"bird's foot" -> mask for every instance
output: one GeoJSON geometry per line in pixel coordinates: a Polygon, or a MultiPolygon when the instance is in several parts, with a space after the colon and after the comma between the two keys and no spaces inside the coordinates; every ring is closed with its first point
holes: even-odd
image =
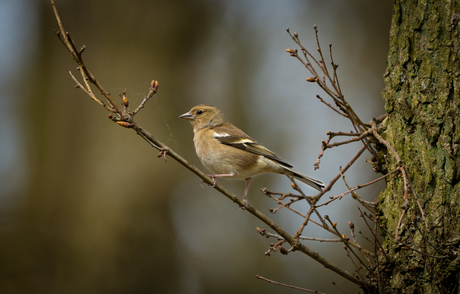
{"type": "MultiPolygon", "coordinates": [[[[215,178],[217,178],[213,175],[208,175],[208,177],[209,177],[213,180],[213,184],[212,185],[208,184],[207,185],[213,188],[215,187],[217,183],[215,178]]],[[[202,180],[200,186],[203,187],[204,180],[202,180]]]]}
{"type": "Polygon", "coordinates": [[[243,201],[244,205],[243,206],[239,206],[240,209],[242,210],[246,210],[246,208],[247,208],[249,204],[247,200],[244,198],[243,197],[243,201]]]}
{"type": "Polygon", "coordinates": [[[217,182],[215,176],[211,175],[207,175],[213,180],[213,184],[210,186],[213,188],[216,186],[217,182]]]}

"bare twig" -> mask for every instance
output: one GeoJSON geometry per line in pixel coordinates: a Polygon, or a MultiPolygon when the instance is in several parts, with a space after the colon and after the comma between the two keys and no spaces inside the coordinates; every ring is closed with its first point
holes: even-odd
{"type": "Polygon", "coordinates": [[[397,242],[399,234],[399,229],[403,218],[405,214],[407,209],[409,208],[407,207],[409,206],[405,205],[399,220],[396,228],[395,235],[395,243],[397,242]]]}
{"type": "Polygon", "coordinates": [[[351,160],[347,164],[330,182],[323,190],[323,192],[316,196],[315,197],[319,198],[327,192],[331,190],[333,186],[341,176],[341,174],[344,174],[349,168],[362,154],[366,149],[366,148],[364,145],[351,160]]]}
{"type": "Polygon", "coordinates": [[[381,251],[389,263],[390,259],[388,255],[386,253],[383,247],[379,241],[376,234],[373,229],[372,229],[364,216],[366,215],[366,214],[362,212],[360,208],[357,209],[360,211],[360,215],[363,219],[369,230],[373,234],[375,242],[379,247],[381,251]]]}
{"type": "Polygon", "coordinates": [[[362,133],[356,138],[352,138],[352,139],[340,142],[332,143],[333,144],[328,144],[325,146],[326,148],[327,149],[339,146],[346,144],[352,143],[358,141],[362,141],[363,139],[364,138],[370,135],[372,132],[373,131],[369,130],[362,133]]]}
{"type": "Polygon", "coordinates": [[[82,54],[85,48],[84,45],[81,50],[77,50],[75,45],[72,39],[69,34],[65,30],[63,24],[59,16],[57,9],[55,5],[54,0],[50,0],[60,31],[57,34],[59,38],[63,43],[70,53],[72,57],[77,63],[88,79],[92,83],[97,87],[100,92],[107,100],[111,106],[112,110],[108,110],[120,114],[122,113],[121,109],[119,108],[111,97],[109,93],[105,91],[100,83],[96,80],[92,74],[87,68],[82,58],[82,54]]]}
{"type": "Polygon", "coordinates": [[[332,138],[338,136],[360,136],[364,133],[345,132],[340,132],[342,131],[336,132],[331,132],[330,131],[326,132],[327,135],[332,138]]]}
{"type": "Polygon", "coordinates": [[[271,283],[282,286],[294,289],[299,290],[306,292],[312,293],[323,294],[327,294],[325,293],[314,290],[311,290],[295,286],[278,282],[271,280],[270,280],[259,275],[256,275],[256,278],[259,279],[263,280],[269,283],[271,283]]]}
{"type": "Polygon", "coordinates": [[[360,270],[364,269],[363,268],[363,266],[358,266],[355,262],[350,253],[350,250],[346,247],[348,246],[344,246],[344,250],[346,251],[347,255],[351,262],[355,267],[355,271],[363,281],[365,279],[361,273],[360,270]]]}
{"type": "Polygon", "coordinates": [[[412,191],[417,203],[418,207],[420,211],[426,227],[427,232],[431,231],[429,230],[427,222],[425,217],[425,213],[417,196],[417,194],[413,185],[411,181],[408,178],[408,181],[412,191]]]}
{"type": "Polygon", "coordinates": [[[327,148],[326,149],[327,143],[328,145],[332,138],[330,137],[326,140],[328,141],[322,141],[322,147],[317,159],[315,163],[314,164],[314,170],[315,170],[319,169],[320,161],[320,160],[324,154],[324,152],[327,148]]]}
{"type": "Polygon", "coordinates": [[[335,108],[330,104],[328,103],[322,98],[318,95],[316,95],[317,98],[328,107],[330,108],[337,113],[342,116],[346,118],[348,118],[348,115],[345,113],[340,112],[340,111],[335,108]]]}
{"type": "MultiPolygon", "coordinates": [[[[299,192],[307,201],[311,207],[313,207],[317,201],[317,198],[309,197],[306,196],[301,189],[295,182],[293,178],[289,176],[291,183],[292,188],[299,192]]],[[[313,209],[313,210],[325,228],[327,225],[323,218],[320,214],[316,209],[313,209]]],[[[308,213],[305,222],[305,226],[308,221],[309,218],[308,213]]],[[[297,232],[295,236],[299,236],[297,234],[297,232]]]]}
{"type": "Polygon", "coordinates": [[[388,150],[392,153],[395,158],[397,162],[398,167],[399,166],[403,176],[404,186],[404,194],[405,206],[409,205],[408,204],[408,200],[407,181],[407,176],[404,167],[402,166],[402,162],[398,154],[388,141],[385,140],[379,133],[375,121],[372,121],[371,124],[372,128],[371,129],[374,137],[381,143],[386,146],[388,150]]]}
{"type": "MultiPolygon", "coordinates": [[[[356,186],[353,188],[349,190],[335,196],[331,196],[328,198],[332,199],[324,203],[317,205],[316,204],[316,208],[327,205],[333,201],[340,199],[346,195],[351,193],[357,190],[365,187],[375,183],[387,177],[397,171],[401,169],[399,168],[398,168],[383,176],[364,184],[356,186]]],[[[371,203],[367,203],[365,204],[369,204],[371,203]]],[[[360,197],[355,198],[356,199],[360,197]]],[[[340,175],[342,174],[341,172],[340,175]]]]}
{"type": "Polygon", "coordinates": [[[366,265],[364,263],[361,259],[354,251],[350,246],[349,241],[343,236],[345,235],[341,235],[337,228],[337,223],[333,223],[329,217],[330,216],[325,215],[325,219],[330,223],[333,228],[340,237],[342,241],[345,245],[350,251],[367,270],[368,272],[372,272],[372,270],[366,265]]]}
{"type": "MultiPolygon", "coordinates": [[[[357,193],[353,192],[351,194],[353,199],[357,200],[360,204],[364,206],[365,208],[374,213],[376,212],[375,210],[376,202],[371,202],[363,200],[357,193]]],[[[341,175],[343,180],[347,188],[350,190],[351,188],[348,184],[345,179],[345,177],[342,173],[341,175]]]]}
{"type": "Polygon", "coordinates": [[[333,281],[332,284],[338,288],[344,293],[347,294],[347,293],[343,288],[339,286],[333,281]]]}
{"type": "Polygon", "coordinates": [[[436,256],[423,252],[412,247],[406,244],[402,243],[404,245],[402,246],[408,247],[406,248],[414,251],[418,253],[426,256],[429,257],[437,259],[445,259],[448,257],[446,256],[436,256]]]}
{"type": "MultiPolygon", "coordinates": [[[[382,294],[382,290],[380,272],[380,266],[378,257],[378,253],[377,246],[378,238],[376,237],[377,233],[377,222],[375,222],[374,226],[373,235],[375,239],[374,240],[374,250],[375,254],[374,259],[375,257],[375,263],[377,271],[377,285],[379,292],[379,294],[382,294]]],[[[384,249],[381,249],[385,255],[384,249]]]]}
{"type": "Polygon", "coordinates": [[[299,236],[299,239],[304,240],[316,241],[323,242],[342,242],[342,239],[328,239],[318,238],[302,236],[299,236]]]}
{"type": "Polygon", "coordinates": [[[131,114],[134,116],[143,108],[144,108],[145,104],[158,90],[159,85],[158,81],[152,80],[149,90],[148,94],[147,95],[140,104],[131,114]]]}
{"type": "Polygon", "coordinates": [[[274,244],[270,246],[270,248],[264,253],[266,256],[270,256],[270,254],[272,251],[276,251],[277,246],[278,247],[282,247],[280,246],[285,242],[287,242],[283,239],[274,244]]]}
{"type": "Polygon", "coordinates": [[[422,232],[418,226],[417,222],[414,223],[416,224],[414,224],[416,228],[419,232],[424,240],[432,247],[437,251],[438,250],[437,247],[432,244],[422,232]]]}

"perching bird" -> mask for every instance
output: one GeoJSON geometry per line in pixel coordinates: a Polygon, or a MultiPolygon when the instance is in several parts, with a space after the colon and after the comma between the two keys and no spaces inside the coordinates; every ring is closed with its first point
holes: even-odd
{"type": "Polygon", "coordinates": [[[230,179],[246,179],[246,184],[243,201],[247,202],[246,198],[250,182],[252,177],[267,172],[282,174],[297,179],[319,191],[325,187],[323,183],[302,174],[294,170],[291,165],[278,158],[273,152],[258,143],[238,128],[225,120],[223,113],[216,107],[208,105],[199,105],[194,107],[188,112],[179,117],[190,121],[193,127],[194,135],[194,143],[197,155],[204,166],[213,173],[210,177],[214,180],[218,177],[224,177],[230,179]]]}

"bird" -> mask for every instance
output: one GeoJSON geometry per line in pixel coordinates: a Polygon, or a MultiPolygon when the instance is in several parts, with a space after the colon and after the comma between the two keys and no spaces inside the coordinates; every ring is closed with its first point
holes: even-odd
{"type": "Polygon", "coordinates": [[[294,170],[292,165],[282,160],[271,151],[258,143],[237,127],[226,120],[221,110],[216,107],[209,105],[202,104],[193,107],[190,111],[179,116],[179,118],[189,120],[193,128],[194,136],[193,140],[196,153],[204,167],[214,174],[208,175],[213,181],[213,186],[216,186],[216,178],[222,177],[228,179],[245,179],[246,185],[243,196],[244,203],[247,204],[247,194],[252,177],[267,172],[282,174],[297,179],[302,182],[321,192],[324,187],[322,182],[304,175],[294,170]]]}

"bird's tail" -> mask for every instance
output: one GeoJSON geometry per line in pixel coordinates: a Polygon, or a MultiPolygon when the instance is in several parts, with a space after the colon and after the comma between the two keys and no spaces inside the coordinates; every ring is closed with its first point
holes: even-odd
{"type": "Polygon", "coordinates": [[[308,185],[321,192],[322,192],[322,190],[325,186],[322,182],[304,175],[298,172],[291,168],[285,166],[281,166],[284,168],[285,172],[284,174],[288,176],[291,176],[296,179],[308,185]]]}

